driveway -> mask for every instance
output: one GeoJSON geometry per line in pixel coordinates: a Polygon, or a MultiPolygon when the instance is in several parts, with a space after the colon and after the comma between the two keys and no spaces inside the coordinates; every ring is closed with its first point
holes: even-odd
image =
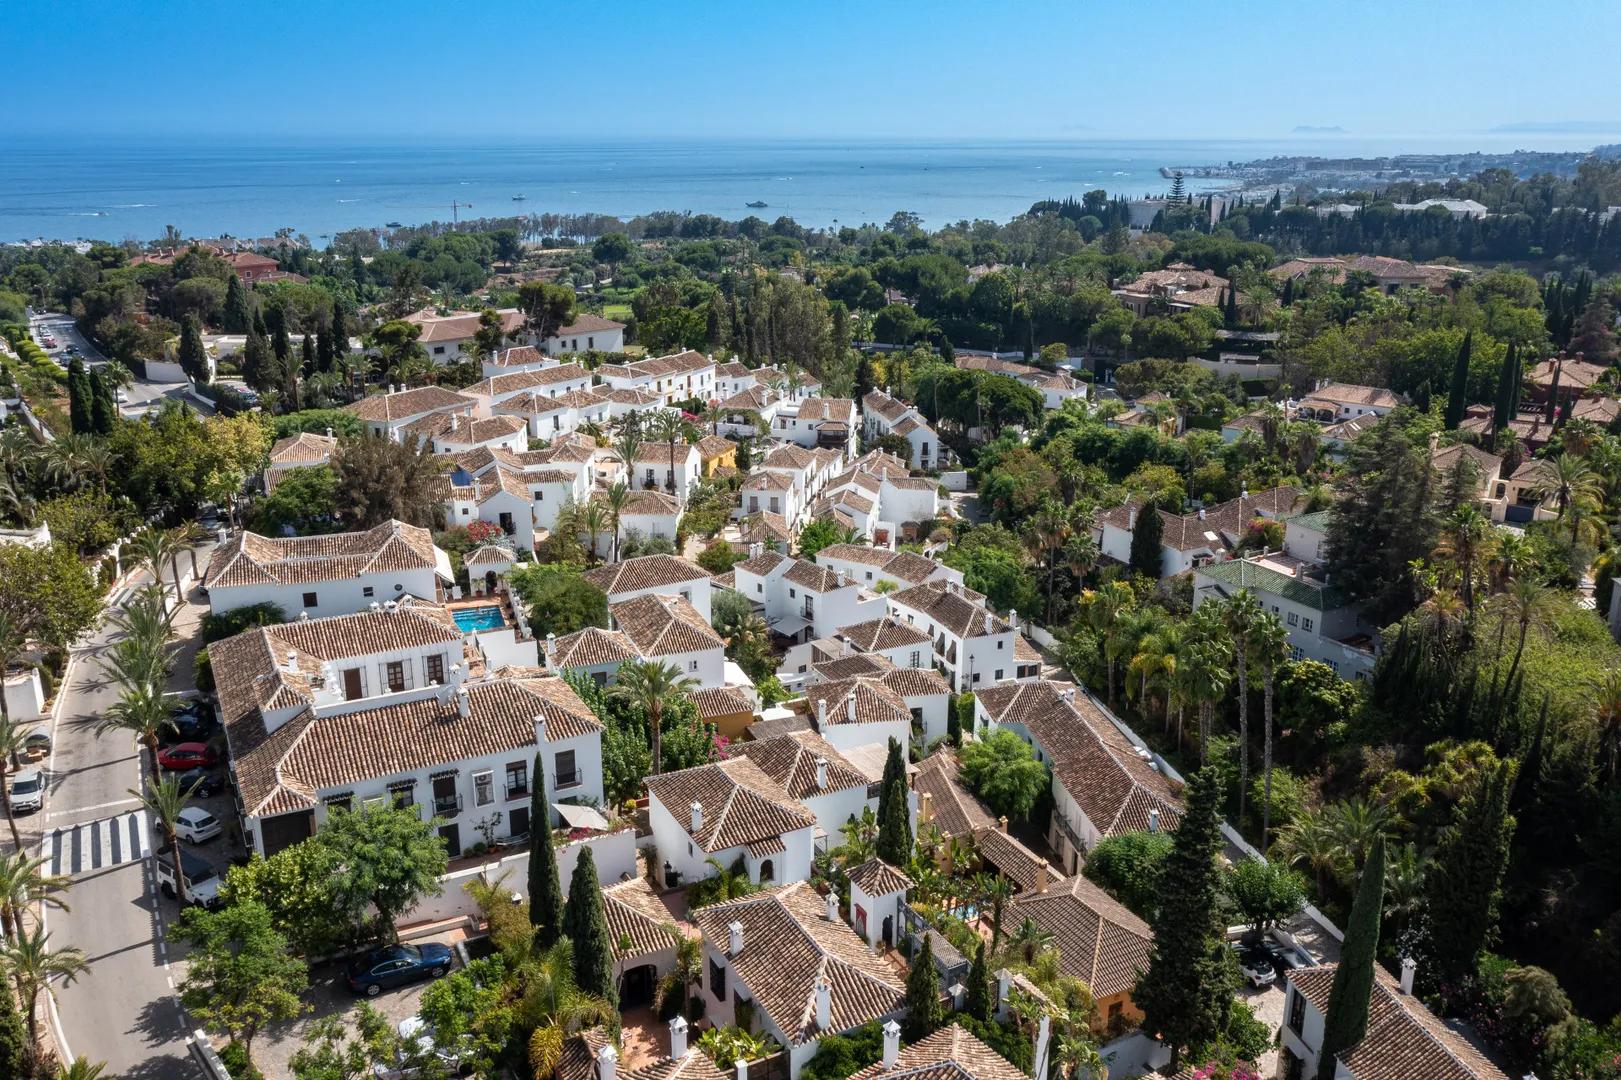
{"type": "Polygon", "coordinates": [[[1285,1006],[1286,996],[1285,985],[1282,980],[1264,988],[1255,988],[1246,981],[1236,997],[1251,1007],[1257,1019],[1266,1024],[1272,1041],[1267,1051],[1257,1063],[1259,1074],[1263,1077],[1275,1076],[1277,1072],[1279,1052],[1276,1046],[1278,1035],[1285,1018],[1285,1006]]]}

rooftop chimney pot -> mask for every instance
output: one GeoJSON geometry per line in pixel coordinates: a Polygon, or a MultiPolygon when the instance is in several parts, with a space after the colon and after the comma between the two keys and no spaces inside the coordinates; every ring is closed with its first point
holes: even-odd
{"type": "Polygon", "coordinates": [[[689,806],[690,818],[691,832],[695,834],[702,830],[704,822],[704,815],[701,803],[695,800],[689,806]]]}
{"type": "Polygon", "coordinates": [[[1404,957],[1401,961],[1400,992],[1405,996],[1412,996],[1417,964],[1413,957],[1404,957]]]}
{"type": "Polygon", "coordinates": [[[670,1040],[670,1055],[673,1060],[679,1060],[685,1057],[687,1053],[688,1024],[683,1015],[678,1015],[669,1022],[670,1040]]]}
{"type": "Polygon", "coordinates": [[[744,944],[744,929],[740,921],[734,921],[728,925],[728,955],[735,956],[742,951],[744,944]]]}
{"type": "Polygon", "coordinates": [[[828,760],[824,757],[818,757],[815,762],[816,772],[816,785],[819,790],[825,790],[828,784],[828,760]]]}
{"type": "Polygon", "coordinates": [[[882,1029],[883,1035],[883,1056],[882,1061],[885,1069],[892,1069],[896,1064],[900,1047],[900,1041],[901,1029],[894,1019],[885,1022],[882,1029]]]}
{"type": "Polygon", "coordinates": [[[830,1031],[832,1026],[831,1015],[831,987],[828,981],[823,977],[819,977],[815,985],[816,1019],[819,1030],[825,1032],[830,1031]]]}

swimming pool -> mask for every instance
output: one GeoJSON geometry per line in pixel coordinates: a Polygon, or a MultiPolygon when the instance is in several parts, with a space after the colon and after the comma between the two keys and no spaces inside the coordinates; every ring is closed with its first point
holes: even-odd
{"type": "Polygon", "coordinates": [[[472,632],[502,628],[506,624],[499,606],[482,606],[478,607],[457,609],[452,612],[455,624],[464,632],[472,632]]]}

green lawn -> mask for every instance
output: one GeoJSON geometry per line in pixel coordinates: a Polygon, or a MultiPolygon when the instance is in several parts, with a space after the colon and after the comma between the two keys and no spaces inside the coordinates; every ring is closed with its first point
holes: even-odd
{"type": "Polygon", "coordinates": [[[632,306],[628,303],[609,303],[604,305],[603,318],[621,322],[629,320],[632,315],[632,306]]]}

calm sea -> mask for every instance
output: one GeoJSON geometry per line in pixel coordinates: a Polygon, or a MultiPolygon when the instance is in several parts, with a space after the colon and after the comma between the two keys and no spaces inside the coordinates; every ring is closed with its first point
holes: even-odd
{"type": "Polygon", "coordinates": [[[1463,147],[1310,138],[1286,142],[1231,141],[967,142],[835,142],[779,141],[658,143],[356,144],[333,141],[261,142],[5,139],[0,147],[0,242],[33,239],[150,240],[172,224],[188,236],[262,236],[287,226],[321,244],[324,236],[349,228],[451,220],[453,202],[461,218],[549,212],[602,213],[624,217],[660,209],[712,213],[732,220],[753,212],[770,220],[785,214],[810,227],[886,221],[897,209],[917,212],[930,226],[977,217],[1004,221],[1036,202],[1097,189],[1133,196],[1166,189],[1158,167],[1249,160],[1278,154],[1423,152],[1463,147]]]}

